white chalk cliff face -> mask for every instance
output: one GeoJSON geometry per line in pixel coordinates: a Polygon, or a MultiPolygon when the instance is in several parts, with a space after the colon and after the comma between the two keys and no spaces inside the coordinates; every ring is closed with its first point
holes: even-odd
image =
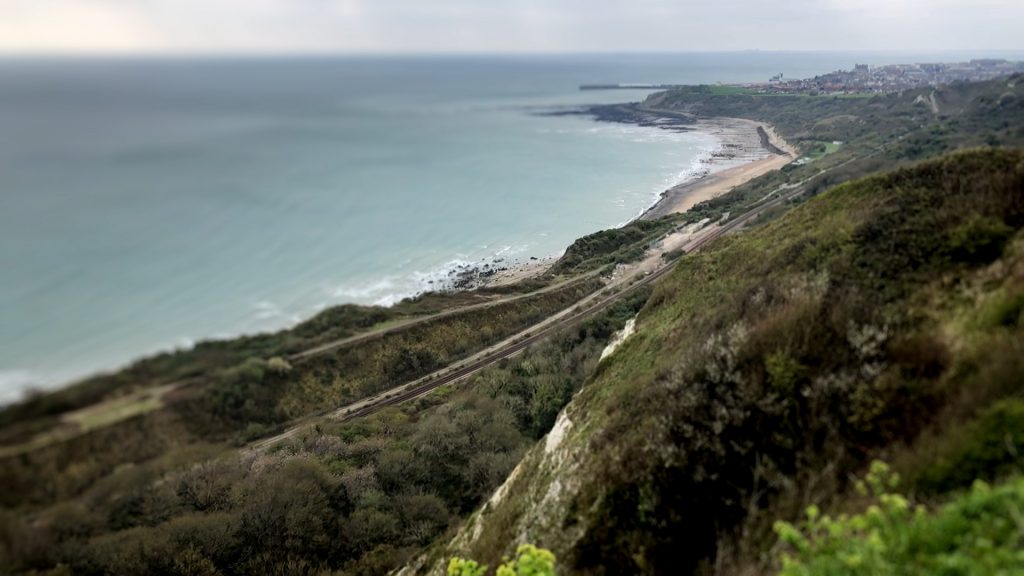
{"type": "MultiPolygon", "coordinates": [[[[568,519],[570,502],[582,484],[577,472],[589,452],[590,430],[578,424],[586,420],[580,405],[585,402],[588,390],[585,386],[559,415],[548,435],[533,447],[482,507],[469,518],[451,541],[414,561],[397,573],[402,576],[417,574],[444,574],[449,560],[452,556],[468,557],[487,562],[486,557],[511,554],[519,544],[534,543],[552,550],[556,555],[567,553],[586,531],[587,523],[575,515],[568,519]]],[[[637,329],[636,318],[628,320],[625,327],[614,335],[602,354],[602,361],[614,353],[637,329]]]]}
{"type": "Polygon", "coordinates": [[[573,408],[571,403],[559,416],[546,438],[534,446],[483,507],[471,516],[451,541],[442,547],[440,553],[420,557],[400,571],[400,575],[425,574],[444,574],[449,559],[453,556],[486,558],[498,551],[502,555],[511,554],[520,543],[539,542],[556,553],[570,549],[584,531],[580,523],[568,529],[563,528],[567,503],[580,484],[574,475],[577,465],[586,453],[586,443],[582,442],[570,414],[573,408]]]}
{"type": "Polygon", "coordinates": [[[602,352],[599,360],[603,360],[609,356],[635,332],[636,324],[636,319],[634,318],[627,321],[626,325],[614,335],[611,341],[602,352]]]}

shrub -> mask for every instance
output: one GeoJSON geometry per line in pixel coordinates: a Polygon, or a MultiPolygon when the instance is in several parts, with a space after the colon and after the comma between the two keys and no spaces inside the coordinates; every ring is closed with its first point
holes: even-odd
{"type": "Polygon", "coordinates": [[[1024,312],[1024,292],[1016,292],[1018,293],[1003,294],[998,297],[988,308],[983,315],[982,321],[989,326],[998,326],[1010,328],[1017,326],[1024,312]]]}
{"type": "Polygon", "coordinates": [[[1013,233],[1013,229],[1002,221],[993,218],[985,217],[976,214],[959,226],[951,231],[947,244],[947,253],[956,261],[970,263],[988,263],[1001,256],[1004,245],[1013,233]]]}
{"type": "MultiPolygon", "coordinates": [[[[554,576],[556,559],[554,554],[548,550],[529,544],[522,544],[517,549],[517,557],[499,566],[495,574],[497,576],[554,576]]],[[[452,557],[448,565],[447,572],[448,576],[484,576],[487,572],[487,565],[481,565],[475,561],[456,557],[452,557]]]]}
{"type": "Polygon", "coordinates": [[[1024,568],[1024,553],[1018,547],[1024,528],[1020,523],[1019,511],[1024,504],[1024,479],[1017,478],[995,489],[978,480],[970,490],[930,515],[923,506],[912,507],[908,499],[894,491],[899,480],[883,462],[875,461],[865,480],[857,483],[858,492],[873,494],[872,502],[863,513],[838,517],[822,516],[817,506],[808,507],[802,528],[786,522],[777,522],[774,528],[785,551],[781,557],[781,576],[831,576],[938,574],[988,575],[1021,573],[1024,568]]]}
{"type": "Polygon", "coordinates": [[[935,461],[926,467],[917,477],[914,486],[921,491],[929,493],[943,493],[968,486],[977,478],[991,480],[1012,472],[1018,472],[1021,459],[1020,451],[1024,449],[1024,400],[1009,399],[997,403],[983,412],[981,416],[958,433],[951,435],[951,443],[943,447],[935,461]]]}

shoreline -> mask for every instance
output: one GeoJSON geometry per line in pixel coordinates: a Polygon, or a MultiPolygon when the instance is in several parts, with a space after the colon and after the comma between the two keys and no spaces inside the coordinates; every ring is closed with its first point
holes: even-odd
{"type": "MultiPolygon", "coordinates": [[[[617,227],[625,226],[637,220],[657,218],[671,213],[682,212],[703,201],[716,197],[749,180],[781,166],[796,158],[789,147],[768,125],[744,119],[714,118],[695,121],[681,114],[673,115],[665,111],[648,111],[621,104],[596,106],[570,113],[590,116],[599,122],[616,122],[680,132],[702,132],[716,137],[719,141],[715,150],[699,161],[700,167],[693,175],[662,192],[645,210],[617,227]],[[758,125],[764,128],[771,142],[790,152],[790,156],[770,154],[762,146],[757,131],[758,125]]],[[[542,276],[555,264],[564,252],[564,247],[561,253],[519,258],[505,258],[447,268],[447,273],[434,279],[421,289],[404,297],[415,297],[430,292],[454,292],[503,287],[542,276]]],[[[200,339],[185,345],[174,343],[102,368],[86,371],[80,375],[41,382],[28,372],[16,371],[3,376],[15,376],[21,390],[0,394],[0,407],[23,401],[28,390],[49,391],[59,390],[96,377],[117,373],[138,361],[158,354],[189,350],[198,342],[226,340],[289,329],[339,302],[317,310],[310,316],[274,329],[226,334],[200,339]]]]}
{"type": "MultiPolygon", "coordinates": [[[[799,154],[789,143],[782,139],[770,124],[742,118],[721,117],[694,119],[667,111],[634,108],[627,105],[613,105],[590,108],[585,112],[573,112],[593,116],[596,121],[624,123],[675,131],[692,131],[711,135],[718,139],[718,146],[707,158],[699,160],[701,168],[691,176],[663,191],[654,202],[640,214],[619,226],[620,228],[638,220],[651,220],[686,211],[703,202],[716,198],[753,179],[783,167],[798,158],[799,154]]],[[[468,272],[475,277],[466,280],[466,286],[457,286],[457,290],[504,286],[543,275],[559,258],[549,256],[544,258],[525,261],[510,261],[508,267],[483,276],[479,270],[468,272]]]]}
{"type": "Polygon", "coordinates": [[[697,121],[695,130],[713,134],[722,140],[722,146],[732,152],[722,155],[714,154],[705,163],[706,168],[694,178],[680,183],[662,192],[660,199],[642,214],[639,219],[655,219],[671,214],[684,212],[701,203],[716,198],[753,179],[774,170],[780,169],[797,158],[798,154],[769,124],[745,119],[723,117],[697,121]]]}

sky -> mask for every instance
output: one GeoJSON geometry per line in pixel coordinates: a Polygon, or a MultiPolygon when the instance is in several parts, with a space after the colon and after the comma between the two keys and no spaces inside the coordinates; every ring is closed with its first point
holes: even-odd
{"type": "Polygon", "coordinates": [[[457,53],[642,52],[760,50],[913,51],[1024,50],[1024,0],[0,0],[0,53],[68,53],[273,54],[286,53],[457,53]]]}

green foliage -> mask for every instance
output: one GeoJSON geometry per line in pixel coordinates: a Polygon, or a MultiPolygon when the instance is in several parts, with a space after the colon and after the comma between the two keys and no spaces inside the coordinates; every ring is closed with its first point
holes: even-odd
{"type": "Polygon", "coordinates": [[[962,262],[972,262],[985,263],[993,261],[1001,255],[1003,247],[1014,231],[1013,228],[996,218],[975,215],[952,231],[947,246],[947,251],[953,259],[962,262]]]}
{"type": "Polygon", "coordinates": [[[457,557],[452,557],[448,565],[447,570],[448,576],[486,576],[487,566],[478,564],[476,561],[464,559],[457,557]]]}
{"type": "Polygon", "coordinates": [[[579,402],[601,424],[587,423],[595,431],[583,469],[573,473],[583,486],[570,507],[579,516],[570,520],[589,527],[569,555],[575,569],[624,573],[693,572],[718,561],[723,539],[743,530],[752,557],[770,536],[770,525],[750,511],[798,498],[802,485],[833,492],[863,459],[884,448],[907,444],[952,406],[981,407],[1020,390],[1023,374],[1011,336],[1004,345],[979,337],[978,348],[958,342],[953,349],[935,317],[953,317],[949,285],[979,285],[981,290],[1002,290],[1018,264],[983,269],[980,262],[953,261],[942,250],[957,228],[977,215],[1023,225],[1024,156],[1018,151],[971,151],[841,186],[768,224],[689,257],[656,288],[639,318],[642,327],[629,347],[604,363],[594,385],[585,388],[579,402]]]}
{"type": "Polygon", "coordinates": [[[663,253],[662,256],[663,260],[667,262],[671,262],[677,260],[682,257],[686,253],[681,249],[675,249],[663,253]]]}
{"type": "Polygon", "coordinates": [[[784,353],[774,353],[768,355],[765,359],[765,369],[771,386],[781,393],[789,395],[795,392],[796,387],[806,370],[801,364],[784,353]]]}
{"type": "MultiPolygon", "coordinates": [[[[384,575],[400,566],[489,496],[511,471],[531,442],[547,432],[555,417],[591,373],[608,338],[643,306],[648,292],[640,291],[599,315],[530,348],[520,356],[477,374],[457,388],[354,421],[317,427],[270,454],[202,453],[170,452],[177,458],[159,458],[114,470],[108,462],[74,486],[78,498],[43,511],[35,524],[24,524],[22,515],[0,516],[0,561],[18,571],[66,564],[77,574],[128,573],[194,573],[198,574],[311,573],[338,571],[348,574],[384,575]]],[[[296,372],[273,360],[249,363],[226,373],[224,382],[264,382],[296,372]]],[[[525,571],[546,557],[530,551],[521,563],[525,571]]],[[[10,474],[21,479],[43,467],[31,463],[10,474]]],[[[11,498],[28,493],[28,488],[11,483],[11,498]]],[[[157,440],[143,428],[135,441],[157,440]]],[[[169,448],[162,442],[154,447],[158,452],[169,448]]]]}
{"type": "Polygon", "coordinates": [[[991,326],[998,326],[1011,328],[1018,325],[1024,313],[1024,290],[1016,292],[1011,292],[997,295],[993,305],[985,312],[984,320],[991,326]]]}
{"type": "Polygon", "coordinates": [[[940,494],[969,486],[975,479],[994,480],[1007,474],[1021,472],[1022,454],[1024,450],[1024,401],[1017,399],[1005,399],[988,408],[976,419],[958,430],[941,447],[938,454],[917,473],[912,486],[925,493],[940,494]]]}
{"type": "Polygon", "coordinates": [[[622,227],[604,230],[579,238],[568,247],[565,253],[552,267],[552,271],[558,273],[576,273],[596,269],[609,264],[627,263],[641,258],[650,243],[676,226],[679,221],[679,217],[667,217],[657,220],[635,220],[622,227]]]}
{"type": "Polygon", "coordinates": [[[204,413],[221,422],[222,426],[229,427],[235,423],[272,423],[282,420],[282,415],[276,406],[282,383],[282,377],[288,374],[291,368],[285,369],[279,358],[269,361],[251,357],[238,366],[219,371],[212,378],[212,382],[204,392],[204,413]]]}
{"type": "Polygon", "coordinates": [[[517,557],[499,566],[496,572],[496,576],[554,576],[556,560],[555,555],[548,550],[536,547],[530,544],[524,544],[517,547],[517,557]]]}
{"type": "MultiPolygon", "coordinates": [[[[517,549],[517,555],[515,559],[507,561],[497,568],[496,576],[554,576],[555,572],[556,559],[554,554],[548,550],[529,544],[522,544],[517,549]]],[[[485,576],[488,566],[482,566],[472,560],[468,560],[457,557],[452,557],[448,565],[447,572],[448,576],[485,576]]]]}
{"type": "Polygon", "coordinates": [[[1024,534],[1019,511],[1024,504],[1024,479],[1016,478],[994,489],[979,481],[967,492],[930,515],[923,506],[912,507],[907,498],[895,491],[898,481],[885,464],[875,461],[866,479],[857,485],[865,494],[870,486],[872,502],[863,513],[836,517],[822,516],[816,506],[810,506],[806,512],[806,520],[800,527],[784,522],[776,522],[775,530],[787,551],[782,556],[781,576],[828,576],[942,574],[982,575],[1019,573],[1024,570],[1024,553],[1019,546],[1024,534]]]}

